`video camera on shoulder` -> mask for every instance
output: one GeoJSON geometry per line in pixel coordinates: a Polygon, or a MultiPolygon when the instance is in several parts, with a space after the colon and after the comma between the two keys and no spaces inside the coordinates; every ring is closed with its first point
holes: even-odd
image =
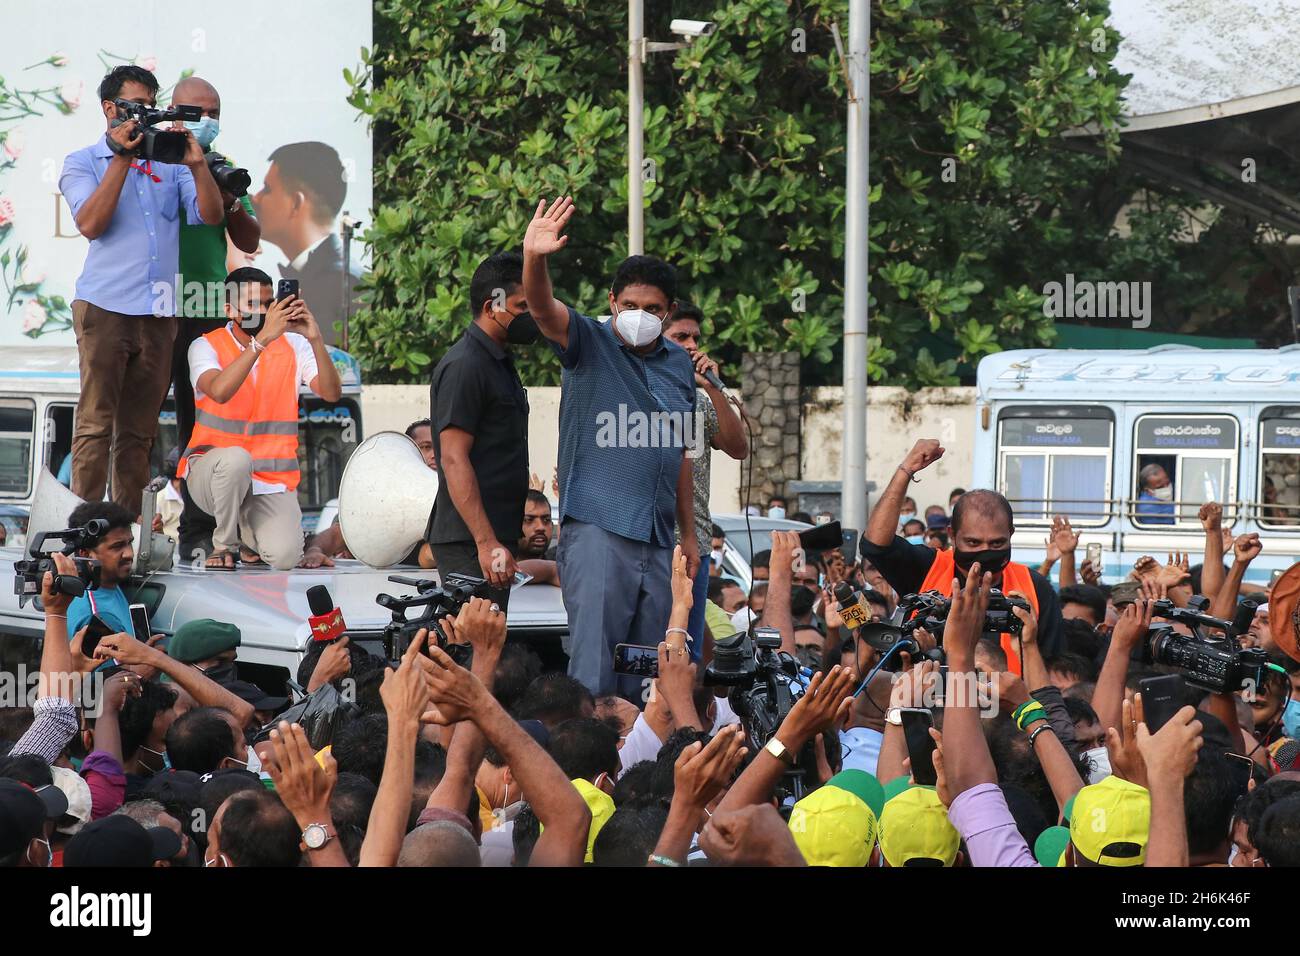
{"type": "MultiPolygon", "coordinates": [[[[454,643],[441,623],[445,618],[456,615],[474,596],[486,596],[487,582],[483,578],[457,573],[445,574],[441,584],[430,579],[413,578],[402,575],[389,575],[389,581],[414,587],[418,593],[414,596],[398,598],[383,592],[375,598],[379,604],[392,612],[392,621],[383,632],[383,646],[388,659],[395,664],[401,660],[420,629],[426,628],[436,636],[438,646],[459,666],[469,669],[473,661],[473,647],[465,643],[454,643]],[[423,609],[417,618],[408,618],[406,612],[414,608],[423,609]]],[[[419,650],[428,657],[427,644],[419,650]]]]}
{"type": "MultiPolygon", "coordinates": [[[[915,655],[920,649],[911,634],[917,628],[923,628],[933,636],[941,648],[947,618],[951,609],[951,600],[934,590],[905,596],[899,603],[888,622],[863,622],[859,635],[874,649],[883,655],[899,646],[915,655]]],[[[992,588],[989,593],[989,602],[981,629],[981,636],[990,637],[1003,634],[1020,635],[1024,624],[1011,608],[1031,609],[1029,603],[1022,598],[1006,596],[1000,589],[992,588]]]]}
{"type": "Polygon", "coordinates": [[[179,164],[183,162],[188,146],[188,139],[184,132],[154,129],[157,124],[176,121],[187,122],[199,122],[202,118],[202,109],[198,106],[177,106],[164,110],[120,98],[114,101],[118,109],[126,114],[126,118],[112,122],[114,127],[130,120],[136,120],[144,137],[134,149],[123,149],[110,136],[109,145],[114,151],[146,160],[169,164],[179,164]]]}
{"type": "Polygon", "coordinates": [[[1242,689],[1261,686],[1268,661],[1267,653],[1261,648],[1241,648],[1238,638],[1249,629],[1258,605],[1255,601],[1242,601],[1232,622],[1214,618],[1205,613],[1209,604],[1209,598],[1197,596],[1192,598],[1187,607],[1179,608],[1166,598],[1153,602],[1153,615],[1167,620],[1151,626],[1143,646],[1142,663],[1162,665],[1176,669],[1189,683],[1209,692],[1230,694],[1242,689]],[[1191,630],[1191,635],[1175,632],[1175,624],[1182,624],[1191,630]],[[1206,629],[1221,632],[1217,635],[1206,634],[1206,629]]]}
{"type": "Polygon", "coordinates": [[[29,544],[30,558],[16,562],[14,593],[18,596],[20,609],[32,597],[39,599],[45,572],[54,573],[54,590],[67,596],[80,597],[89,589],[99,588],[101,578],[101,566],[98,560],[75,556],[76,550],[90,546],[109,531],[106,519],[92,519],[84,527],[36,533],[29,544]],[[76,574],[63,574],[59,572],[52,557],[56,552],[71,557],[76,567],[76,574]],[[61,542],[61,547],[45,549],[45,542],[52,539],[61,542]]]}

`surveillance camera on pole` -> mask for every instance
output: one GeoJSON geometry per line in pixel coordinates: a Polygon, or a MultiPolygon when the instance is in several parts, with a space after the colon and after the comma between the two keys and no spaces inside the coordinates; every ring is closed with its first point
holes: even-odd
{"type": "Polygon", "coordinates": [[[717,26],[715,22],[681,19],[673,19],[670,24],[670,31],[675,34],[687,37],[696,37],[710,35],[716,31],[717,26]]]}

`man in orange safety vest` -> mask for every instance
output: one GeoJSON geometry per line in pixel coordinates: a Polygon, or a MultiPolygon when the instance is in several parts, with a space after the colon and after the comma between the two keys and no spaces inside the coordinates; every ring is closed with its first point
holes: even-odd
{"type": "Polygon", "coordinates": [[[213,551],[206,559],[208,568],[233,570],[238,559],[249,565],[269,565],[282,570],[294,567],[302,557],[303,537],[297,493],[300,477],[298,454],[298,390],[303,383],[328,402],[340,398],[341,382],[314,317],[299,296],[274,301],[271,277],[257,268],[243,267],[227,275],[225,305],[228,324],[195,340],[187,355],[195,393],[196,423],[188,446],[182,453],[176,474],[186,480],[193,500],[214,518],[213,551]]]}
{"type": "MultiPolygon", "coordinates": [[[[1036,571],[1011,561],[1011,537],[1014,531],[1013,511],[1007,499],[995,491],[979,489],[964,493],[953,506],[951,518],[952,548],[938,552],[923,544],[912,544],[897,535],[899,514],[918,472],[939,459],[945,451],[935,439],[920,439],[897,469],[873,508],[860,544],[860,553],[876,567],[899,596],[933,590],[950,597],[955,576],[964,579],[971,565],[977,561],[983,570],[993,572],[992,585],[1007,593],[1018,592],[1028,601],[1038,619],[1037,640],[1045,659],[1060,653],[1063,642],[1063,623],[1059,599],[1051,584],[1036,571]]],[[[998,642],[1006,654],[1011,672],[1021,673],[1018,644],[1010,634],[1002,633],[998,642]]]]}

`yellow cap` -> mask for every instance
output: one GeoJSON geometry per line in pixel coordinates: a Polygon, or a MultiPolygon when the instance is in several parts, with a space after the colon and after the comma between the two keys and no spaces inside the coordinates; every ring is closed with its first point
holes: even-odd
{"type": "Polygon", "coordinates": [[[861,771],[846,771],[806,796],[793,806],[789,826],[797,846],[809,866],[863,867],[867,865],[876,840],[877,816],[868,801],[877,799],[881,788],[875,778],[861,771]]]}
{"type": "Polygon", "coordinates": [[[923,861],[934,861],[944,867],[953,867],[960,843],[960,835],[950,822],[947,813],[935,790],[924,786],[913,786],[901,792],[885,803],[879,822],[879,844],[883,855],[891,867],[915,865],[923,861]]]}
{"type": "Polygon", "coordinates": [[[1096,864],[1123,867],[1144,865],[1150,825],[1150,795],[1146,789],[1112,774],[1099,782],[1083,788],[1075,796],[1070,818],[1070,841],[1079,855],[1096,864]]]}

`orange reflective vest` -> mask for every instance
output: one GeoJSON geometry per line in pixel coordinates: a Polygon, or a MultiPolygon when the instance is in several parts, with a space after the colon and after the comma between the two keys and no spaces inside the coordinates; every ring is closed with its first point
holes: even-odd
{"type": "MultiPolygon", "coordinates": [[[[188,458],[215,448],[243,447],[253,458],[253,478],[271,484],[282,484],[290,491],[296,491],[300,481],[298,457],[298,365],[293,347],[281,336],[265,349],[255,363],[256,383],[251,372],[231,399],[223,404],[206,395],[195,398],[196,417],[191,439],[178,464],[177,475],[183,478],[188,473],[188,458]]],[[[202,336],[212,345],[223,370],[239,357],[242,350],[227,326],[202,336]]]]}
{"type": "MultiPolygon", "coordinates": [[[[938,552],[919,590],[921,592],[935,590],[947,597],[952,596],[952,581],[957,575],[953,553],[950,549],[938,552]]],[[[1024,595],[1036,616],[1039,609],[1033,580],[1027,567],[1011,561],[1002,572],[1002,591],[1006,593],[1017,591],[1024,595]]],[[[1000,645],[1006,654],[1010,671],[1018,675],[1022,674],[1021,661],[1012,635],[1004,632],[1000,636],[1000,645]]]]}

